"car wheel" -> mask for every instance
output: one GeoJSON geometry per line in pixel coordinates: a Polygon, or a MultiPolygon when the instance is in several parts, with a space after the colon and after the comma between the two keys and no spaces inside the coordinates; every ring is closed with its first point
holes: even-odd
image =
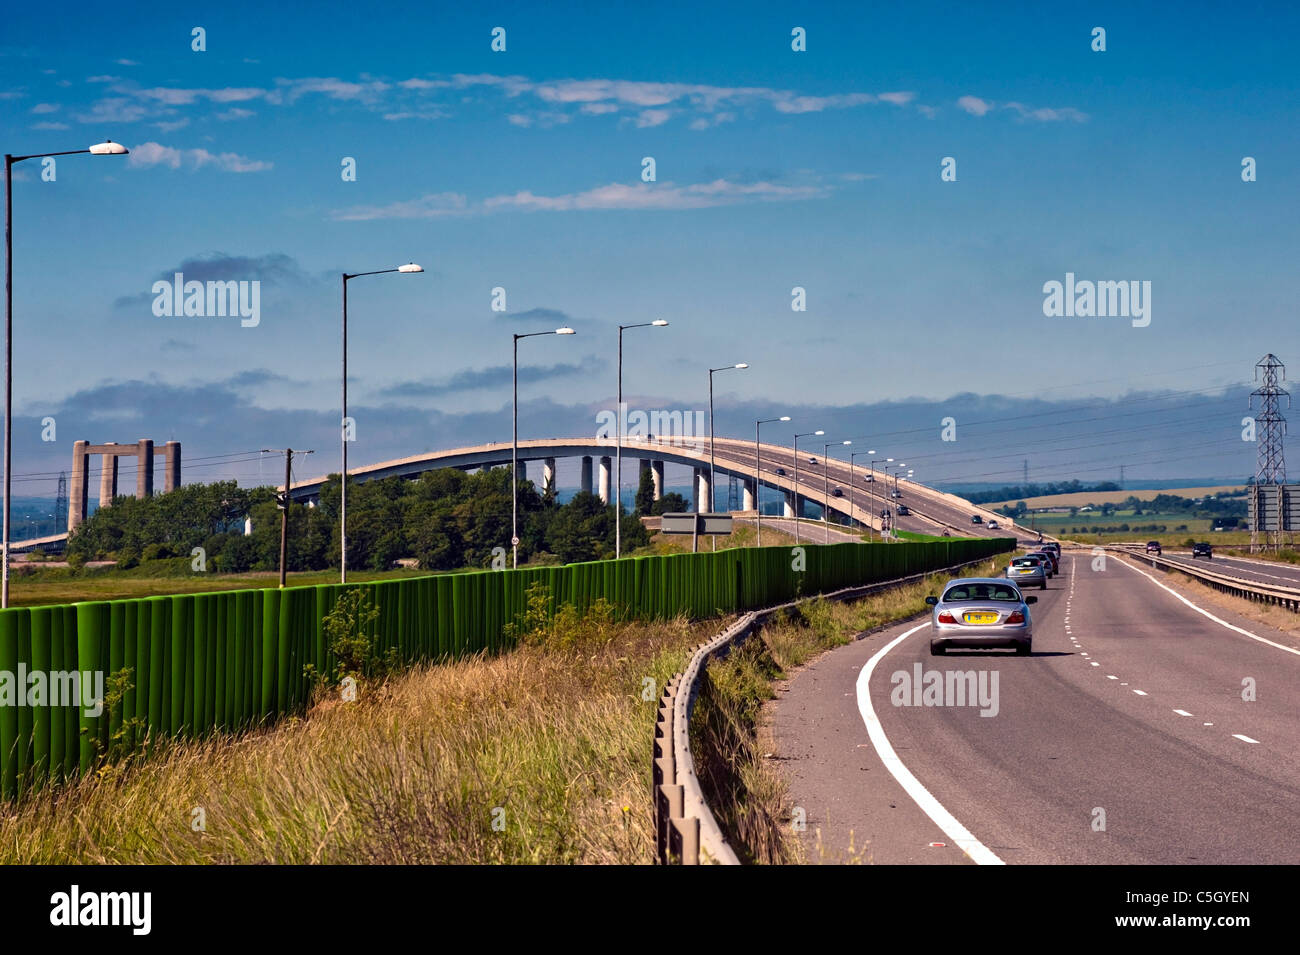
{"type": "Polygon", "coordinates": [[[946,655],[946,647],[936,645],[932,643],[930,649],[931,655],[946,655]]]}
{"type": "Polygon", "coordinates": [[[1016,655],[1030,655],[1032,650],[1032,646],[1029,642],[1024,644],[1021,644],[1016,647],[1016,655]]]}
{"type": "Polygon", "coordinates": [[[1040,585],[1040,589],[1042,590],[1046,590],[1047,589],[1047,585],[1046,581],[1043,581],[1040,585]]]}

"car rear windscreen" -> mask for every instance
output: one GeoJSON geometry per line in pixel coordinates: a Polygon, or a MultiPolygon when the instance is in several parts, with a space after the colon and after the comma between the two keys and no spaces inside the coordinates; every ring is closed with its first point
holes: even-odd
{"type": "Polygon", "coordinates": [[[958,584],[946,591],[942,599],[943,603],[978,601],[1018,601],[1022,599],[1020,594],[1015,588],[1003,585],[991,583],[958,584]]]}

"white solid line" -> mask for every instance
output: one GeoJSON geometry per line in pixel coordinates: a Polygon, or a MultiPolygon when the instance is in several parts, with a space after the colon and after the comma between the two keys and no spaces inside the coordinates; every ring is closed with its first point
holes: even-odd
{"type": "Polygon", "coordinates": [[[1189,717],[1194,715],[1182,709],[1175,709],[1172,711],[1179,715],[1189,717]]]}
{"type": "Polygon", "coordinates": [[[927,622],[909,629],[884,646],[862,667],[856,685],[858,705],[871,742],[882,762],[921,810],[948,836],[950,840],[978,865],[1005,865],[1004,861],[985,846],[942,806],[904,764],[891,745],[875,711],[870,696],[870,678],[878,662],[890,651],[908,637],[931,625],[927,622]]]}
{"type": "Polygon", "coordinates": [[[1157,586],[1165,590],[1192,609],[1228,629],[1275,648],[1300,656],[1300,650],[1274,642],[1223,620],[1197,605],[1173,589],[1162,583],[1154,577],[1123,560],[1116,561],[1145,577],[1157,586]]]}
{"type": "Polygon", "coordinates": [[[1118,679],[1117,676],[1111,675],[1107,675],[1107,679],[1116,680],[1118,679]]]}
{"type": "Polygon", "coordinates": [[[1094,662],[1090,662],[1090,665],[1095,667],[1099,667],[1101,665],[1098,663],[1094,662]]]}
{"type": "Polygon", "coordinates": [[[1257,744],[1260,742],[1247,736],[1240,734],[1232,734],[1234,738],[1236,738],[1245,742],[1253,744],[1257,744]]]}
{"type": "Polygon", "coordinates": [[[1135,689],[1131,691],[1137,695],[1144,696],[1149,695],[1144,691],[1135,689]]]}

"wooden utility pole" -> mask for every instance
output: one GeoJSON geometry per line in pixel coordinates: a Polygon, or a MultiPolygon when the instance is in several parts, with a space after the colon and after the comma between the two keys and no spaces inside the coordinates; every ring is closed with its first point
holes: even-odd
{"type": "MultiPolygon", "coordinates": [[[[290,448],[284,449],[262,449],[263,453],[281,453],[285,455],[285,475],[283,491],[277,493],[277,506],[282,512],[279,564],[279,587],[283,588],[286,584],[287,560],[287,537],[289,506],[290,501],[289,492],[291,481],[291,466],[292,458],[295,452],[290,448]]],[[[310,450],[296,452],[300,454],[311,454],[315,451],[310,450]]]]}

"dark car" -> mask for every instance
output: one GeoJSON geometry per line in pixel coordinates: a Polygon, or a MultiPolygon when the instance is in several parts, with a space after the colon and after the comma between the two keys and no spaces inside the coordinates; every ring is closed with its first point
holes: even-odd
{"type": "Polygon", "coordinates": [[[972,525],[979,525],[983,524],[983,520],[981,516],[977,514],[978,515],[972,515],[971,520],[972,525]]]}
{"type": "Polygon", "coordinates": [[[1212,548],[1209,542],[1194,543],[1191,555],[1193,559],[1202,556],[1208,559],[1212,559],[1212,548]]]}
{"type": "Polygon", "coordinates": [[[1042,561],[1048,580],[1060,571],[1054,554],[1048,550],[1039,550],[1029,552],[1028,556],[1036,557],[1042,561]]]}
{"type": "Polygon", "coordinates": [[[843,497],[843,490],[839,487],[834,487],[831,492],[832,496],[837,497],[843,497]]]}
{"type": "Polygon", "coordinates": [[[777,467],[774,472],[779,476],[786,476],[787,473],[783,467],[777,467]]]}
{"type": "Polygon", "coordinates": [[[909,508],[905,505],[899,504],[896,509],[897,516],[909,516],[910,512],[909,508]]]}
{"type": "Polygon", "coordinates": [[[1158,556],[1162,554],[1161,542],[1152,540],[1146,544],[1146,553],[1158,556]]]}

